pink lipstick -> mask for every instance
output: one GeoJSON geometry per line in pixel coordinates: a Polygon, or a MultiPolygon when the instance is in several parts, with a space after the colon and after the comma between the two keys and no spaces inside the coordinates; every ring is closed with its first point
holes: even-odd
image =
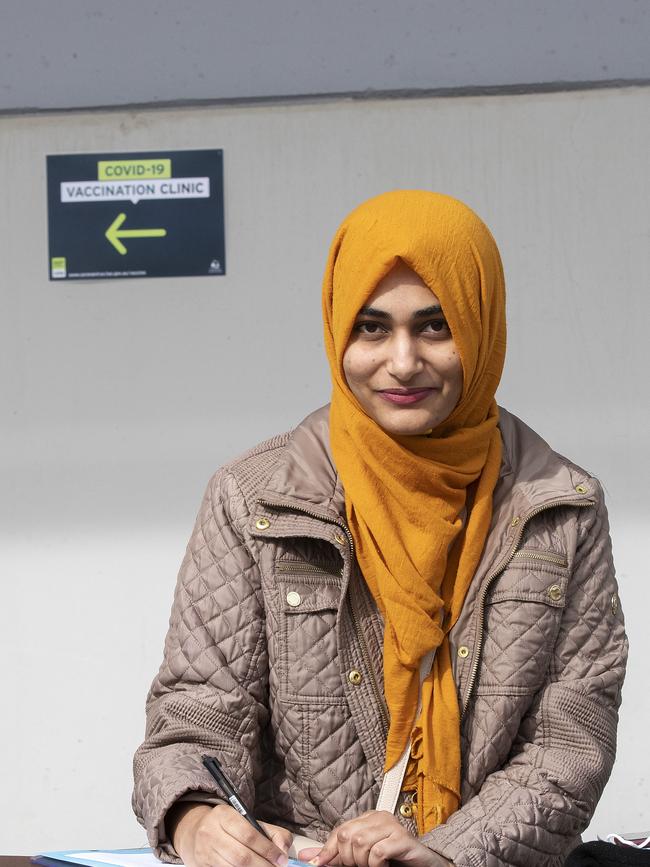
{"type": "Polygon", "coordinates": [[[379,396],[388,401],[394,404],[401,405],[408,405],[416,403],[428,397],[436,389],[432,388],[414,388],[410,389],[386,389],[378,392],[379,396]]]}

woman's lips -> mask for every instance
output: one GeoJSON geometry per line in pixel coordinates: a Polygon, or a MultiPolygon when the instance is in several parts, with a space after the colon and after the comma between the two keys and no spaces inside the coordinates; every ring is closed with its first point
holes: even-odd
{"type": "Polygon", "coordinates": [[[403,405],[413,404],[422,400],[429,396],[435,389],[431,387],[427,388],[417,388],[405,390],[391,389],[377,391],[380,397],[394,404],[403,405]]]}

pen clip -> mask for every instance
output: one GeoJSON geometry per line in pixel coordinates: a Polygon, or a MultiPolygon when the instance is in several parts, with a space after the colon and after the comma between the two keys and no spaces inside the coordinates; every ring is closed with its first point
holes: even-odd
{"type": "Polygon", "coordinates": [[[202,757],[202,761],[205,766],[210,772],[213,768],[216,774],[213,773],[214,778],[220,775],[233,792],[237,791],[221,765],[215,757],[204,755],[202,757]]]}

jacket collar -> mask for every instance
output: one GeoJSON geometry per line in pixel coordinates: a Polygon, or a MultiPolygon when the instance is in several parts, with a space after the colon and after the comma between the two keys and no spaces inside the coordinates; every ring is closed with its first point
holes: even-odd
{"type": "Polygon", "coordinates": [[[344,492],[333,462],[329,439],[329,403],[307,416],[293,431],[281,458],[258,496],[259,501],[320,513],[328,520],[339,522],[345,518],[344,492]]]}
{"type": "MultiPolygon", "coordinates": [[[[503,442],[503,454],[500,475],[494,494],[493,524],[521,518],[556,501],[589,500],[593,490],[593,483],[589,476],[553,451],[543,439],[514,415],[500,407],[499,425],[503,442]]],[[[294,430],[281,458],[258,496],[259,501],[309,512],[326,520],[340,522],[345,519],[344,492],[333,462],[329,441],[329,404],[308,415],[294,430]]]]}

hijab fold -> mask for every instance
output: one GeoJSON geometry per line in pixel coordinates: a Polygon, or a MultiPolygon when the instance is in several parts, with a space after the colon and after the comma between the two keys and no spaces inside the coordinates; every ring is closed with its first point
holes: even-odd
{"type": "Polygon", "coordinates": [[[447,635],[456,622],[483,549],[492,515],[492,496],[501,464],[501,444],[495,395],[505,356],[505,290],[500,255],[489,230],[467,206],[448,196],[425,191],[407,190],[385,193],[362,204],[344,220],[333,240],[323,282],[323,305],[325,344],[333,382],[329,433],[334,460],[345,491],[346,514],[361,572],[384,618],[384,686],[390,721],[386,750],[385,771],[393,766],[410,743],[411,754],[404,787],[417,793],[417,820],[420,834],[445,821],[460,805],[460,712],[447,635]],[[463,386],[460,400],[450,416],[426,436],[391,436],[366,414],[348,386],[343,371],[343,357],[357,313],[399,259],[415,271],[440,301],[463,365],[463,386]],[[431,650],[436,650],[432,670],[422,686],[422,711],[416,721],[420,659],[431,650]]]}

